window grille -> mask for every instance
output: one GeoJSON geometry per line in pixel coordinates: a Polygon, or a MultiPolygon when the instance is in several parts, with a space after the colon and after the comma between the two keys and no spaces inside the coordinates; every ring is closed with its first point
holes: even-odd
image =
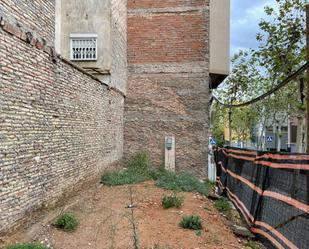
{"type": "Polygon", "coordinates": [[[93,34],[71,34],[70,38],[71,42],[71,60],[78,61],[90,61],[97,60],[97,35],[93,34]]]}

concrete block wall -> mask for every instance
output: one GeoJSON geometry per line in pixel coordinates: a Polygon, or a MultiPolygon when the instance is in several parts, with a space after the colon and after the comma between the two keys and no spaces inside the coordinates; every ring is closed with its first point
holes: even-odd
{"type": "Polygon", "coordinates": [[[155,166],[160,166],[164,164],[164,136],[176,136],[176,170],[189,170],[200,176],[206,176],[208,145],[209,108],[209,1],[187,0],[150,1],[146,0],[128,0],[128,58],[129,76],[127,94],[125,105],[125,158],[138,150],[145,150],[150,153],[152,161],[155,166]]]}
{"type": "MultiPolygon", "coordinates": [[[[43,40],[53,39],[54,30],[53,1],[15,1],[11,0],[0,3],[1,9],[5,6],[6,12],[1,12],[0,35],[0,188],[0,232],[5,232],[21,223],[27,214],[44,205],[54,202],[65,192],[81,182],[91,178],[98,177],[100,172],[121,159],[123,154],[123,120],[124,94],[117,89],[102,83],[69,62],[54,54],[54,49],[43,40]],[[45,23],[44,30],[32,25],[32,18],[36,18],[35,23],[45,23]],[[25,12],[30,16],[24,19],[25,12]],[[30,29],[31,38],[27,33],[30,29]],[[18,8],[24,8],[22,13],[18,8]],[[26,6],[30,8],[27,12],[26,6]]],[[[114,50],[120,60],[127,56],[120,53],[126,50],[126,43],[121,43],[125,45],[114,50]]],[[[111,78],[123,81],[127,80],[112,74],[111,78]]],[[[115,66],[113,73],[117,73],[119,69],[115,66]]]]}

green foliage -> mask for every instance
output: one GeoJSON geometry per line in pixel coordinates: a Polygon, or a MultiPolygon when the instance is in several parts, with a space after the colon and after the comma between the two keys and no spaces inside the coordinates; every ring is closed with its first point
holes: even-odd
{"type": "Polygon", "coordinates": [[[227,199],[226,198],[222,198],[216,201],[215,202],[215,206],[219,212],[226,214],[229,214],[231,210],[231,207],[227,199]]]}
{"type": "Polygon", "coordinates": [[[6,249],[46,249],[48,248],[44,246],[36,243],[27,243],[23,244],[17,244],[6,247],[6,249]]]}
{"type": "Polygon", "coordinates": [[[248,240],[245,244],[245,246],[250,248],[253,249],[260,249],[261,248],[259,244],[257,242],[249,240],[249,242],[248,240]]]}
{"type": "Polygon", "coordinates": [[[121,171],[117,171],[107,172],[102,175],[101,179],[101,183],[105,185],[112,186],[141,183],[142,182],[155,178],[157,173],[153,171],[150,170],[150,163],[149,156],[144,152],[139,152],[133,156],[128,162],[126,166],[127,166],[127,169],[121,171]]]}
{"type": "Polygon", "coordinates": [[[174,194],[172,195],[168,195],[170,196],[165,195],[162,199],[162,206],[166,209],[173,207],[179,208],[183,205],[184,199],[184,197],[182,197],[178,196],[174,194]]]}
{"type": "Polygon", "coordinates": [[[195,235],[196,233],[196,236],[200,237],[202,234],[202,230],[196,230],[195,235]]]}
{"type": "Polygon", "coordinates": [[[64,213],[58,217],[55,222],[55,226],[60,229],[67,231],[72,231],[76,230],[76,229],[79,224],[79,222],[75,215],[71,213],[64,213]]]}
{"type": "MultiPolygon", "coordinates": [[[[265,6],[266,17],[259,22],[260,30],[256,36],[258,43],[258,48],[245,51],[240,51],[234,55],[231,61],[232,67],[231,74],[214,94],[223,102],[231,104],[238,104],[254,98],[272,89],[276,86],[284,79],[306,62],[306,53],[305,10],[306,0],[276,0],[272,6],[265,6]]],[[[248,108],[235,108],[231,109],[232,116],[231,129],[234,140],[248,141],[248,137],[255,137],[258,142],[258,149],[265,149],[263,142],[263,132],[252,135],[252,126],[258,123],[262,125],[264,132],[266,128],[266,123],[271,123],[275,126],[279,126],[283,123],[287,123],[286,120],[288,116],[298,116],[305,117],[306,109],[299,97],[306,92],[306,87],[302,87],[301,78],[306,78],[305,74],[298,77],[283,88],[259,102],[249,106],[248,108]]],[[[215,106],[213,121],[213,133],[217,140],[222,136],[224,127],[227,127],[228,121],[228,110],[215,106]]]]}
{"type": "Polygon", "coordinates": [[[201,216],[197,216],[192,215],[188,216],[185,216],[183,217],[181,223],[180,221],[180,225],[182,228],[196,230],[201,230],[202,228],[202,221],[200,217],[201,216]]]}
{"type": "Polygon", "coordinates": [[[197,192],[204,195],[207,195],[209,191],[209,187],[206,183],[202,182],[198,179],[192,174],[187,172],[173,173],[175,172],[165,171],[161,171],[158,175],[157,181],[156,182],[156,186],[165,189],[180,192],[182,191],[187,192],[197,192]]]}
{"type": "Polygon", "coordinates": [[[101,183],[108,186],[113,186],[129,184],[134,184],[143,182],[152,178],[143,174],[140,174],[133,170],[129,169],[118,172],[114,171],[115,172],[107,172],[102,175],[101,179],[101,183]]]}
{"type": "Polygon", "coordinates": [[[139,174],[147,174],[149,173],[150,161],[148,154],[145,152],[137,152],[127,163],[127,168],[134,171],[139,174]]]}

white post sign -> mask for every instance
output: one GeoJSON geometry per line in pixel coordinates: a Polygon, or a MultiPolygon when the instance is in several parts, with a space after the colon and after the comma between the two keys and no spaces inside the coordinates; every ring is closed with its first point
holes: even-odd
{"type": "Polygon", "coordinates": [[[165,137],[165,169],[170,171],[175,172],[175,137],[165,137]]]}

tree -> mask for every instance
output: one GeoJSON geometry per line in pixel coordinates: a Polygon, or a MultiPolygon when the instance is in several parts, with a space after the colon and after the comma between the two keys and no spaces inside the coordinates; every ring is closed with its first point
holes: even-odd
{"type": "MultiPolygon", "coordinates": [[[[232,66],[232,72],[220,89],[214,93],[224,102],[232,104],[246,101],[262,94],[271,89],[298,68],[306,61],[305,54],[305,0],[276,0],[276,7],[266,6],[265,11],[268,17],[259,23],[260,31],[256,37],[259,44],[258,49],[238,52],[231,60],[232,66]]],[[[263,149],[264,145],[265,126],[267,122],[272,122],[276,128],[275,130],[280,146],[281,138],[281,127],[282,123],[289,115],[297,116],[303,119],[305,115],[305,108],[299,96],[299,89],[303,87],[299,79],[263,100],[251,106],[250,110],[254,115],[251,120],[257,120],[262,126],[258,141],[258,148],[263,149]]],[[[239,115],[244,113],[248,110],[237,111],[232,109],[232,115],[239,115]]],[[[239,122],[237,126],[232,125],[234,133],[236,127],[243,127],[239,122]]],[[[248,120],[245,119],[242,123],[248,125],[248,120]]],[[[233,122],[237,122],[233,118],[233,122]]]]}

